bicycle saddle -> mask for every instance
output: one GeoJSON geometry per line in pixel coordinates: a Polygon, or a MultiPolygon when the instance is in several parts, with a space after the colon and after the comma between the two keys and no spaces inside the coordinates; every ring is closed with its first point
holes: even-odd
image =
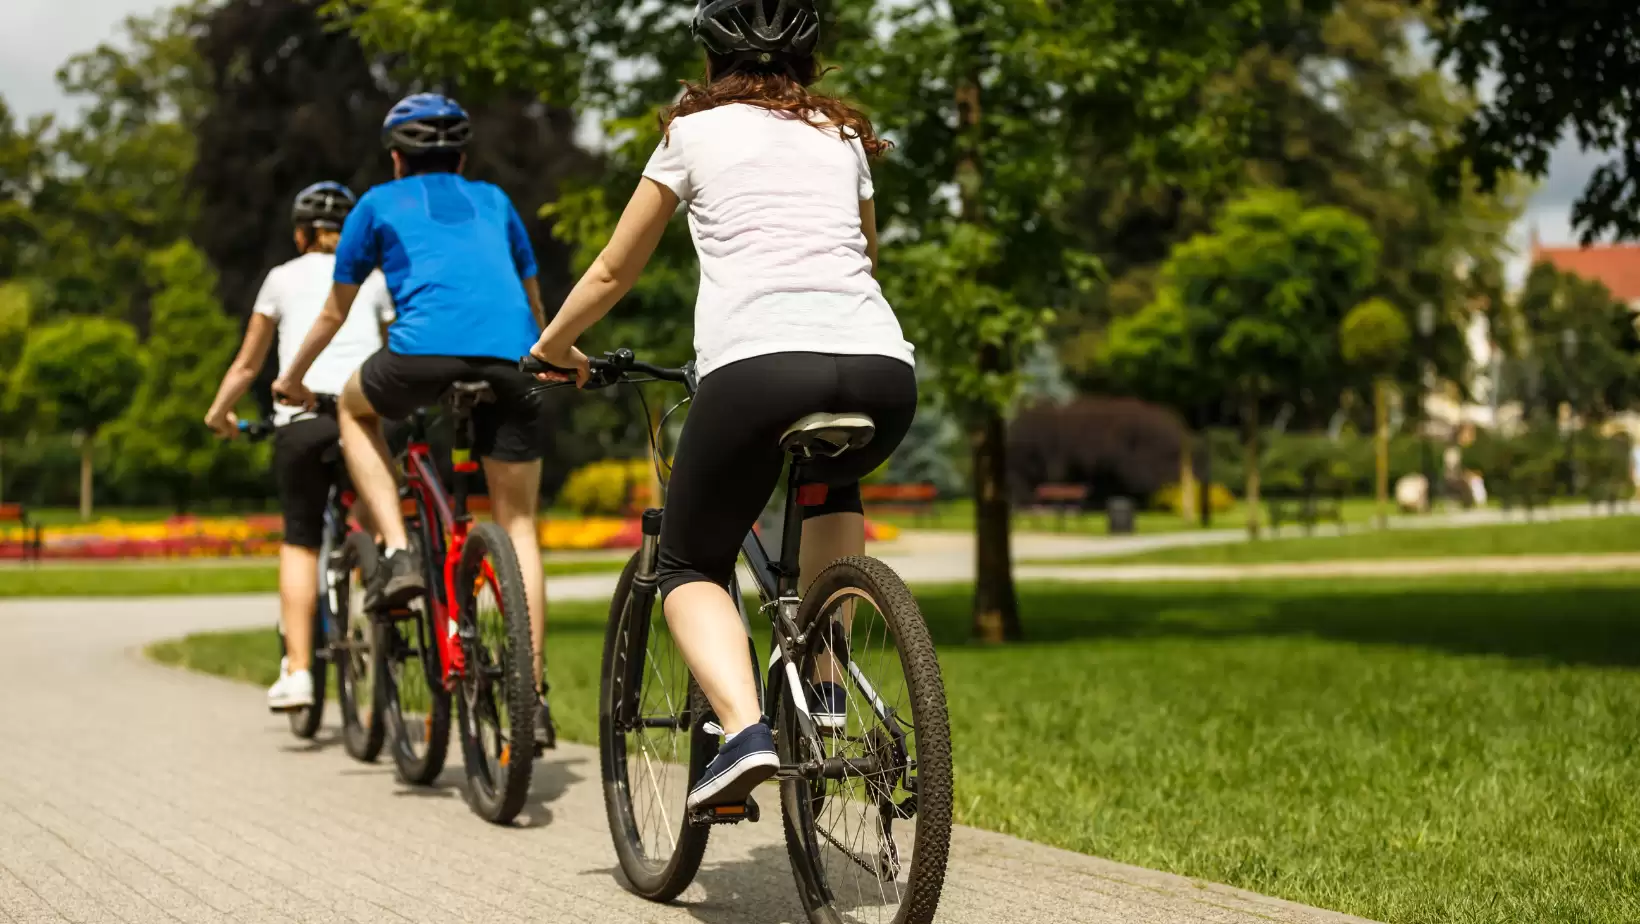
{"type": "Polygon", "coordinates": [[[496,399],[493,390],[487,381],[477,380],[473,381],[459,381],[452,384],[446,396],[453,401],[470,405],[492,402],[496,399]]]}
{"type": "Polygon", "coordinates": [[[869,416],[857,413],[815,413],[802,418],[787,429],[780,442],[783,450],[801,459],[827,458],[839,456],[851,450],[856,450],[869,444],[875,433],[875,423],[869,416]]]}

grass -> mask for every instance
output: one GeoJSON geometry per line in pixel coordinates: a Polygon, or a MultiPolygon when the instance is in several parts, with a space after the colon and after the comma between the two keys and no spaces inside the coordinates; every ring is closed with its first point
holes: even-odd
{"type": "Polygon", "coordinates": [[[1087,564],[1117,564],[1243,565],[1354,559],[1406,559],[1447,557],[1627,553],[1640,552],[1640,517],[1619,516],[1557,521],[1465,527],[1377,530],[1340,535],[1332,534],[1152,550],[1125,556],[1088,559],[1087,564]]]}
{"type": "MultiPolygon", "coordinates": [[[[972,499],[963,498],[938,501],[923,513],[873,510],[869,512],[872,518],[904,528],[972,531],[974,524],[972,499]]],[[[1102,511],[1077,512],[1066,516],[1019,507],[1013,513],[1013,526],[1016,531],[1051,532],[1104,535],[1108,530],[1106,514],[1102,511]]],[[[1142,510],[1137,513],[1136,528],[1140,535],[1176,532],[1200,529],[1176,514],[1157,510],[1142,510]]],[[[1372,521],[1376,512],[1375,500],[1369,498],[1346,498],[1343,503],[1343,515],[1347,524],[1366,524],[1372,521]]],[[[1227,511],[1215,513],[1212,526],[1233,529],[1245,526],[1245,513],[1239,504],[1227,511]]]]}
{"type": "MultiPolygon", "coordinates": [[[[964,587],[921,588],[918,595],[940,643],[957,747],[959,821],[1043,842],[1392,922],[1556,921],[1619,924],[1640,919],[1640,630],[1640,574],[1403,581],[1125,586],[1025,584],[1021,600],[1029,642],[999,649],[966,645],[968,595],[964,587]]],[[[568,738],[593,741],[602,606],[555,605],[549,649],[556,713],[568,738]]],[[[198,636],[154,649],[162,660],[263,682],[272,680],[271,631],[198,636]]]]}
{"type": "MultiPolygon", "coordinates": [[[[0,566],[0,598],[17,597],[105,596],[120,597],[253,593],[277,592],[278,567],[270,563],[220,563],[214,561],[182,564],[167,561],[116,563],[104,566],[88,565],[0,566]]],[[[547,558],[544,566],[549,577],[619,572],[625,561],[610,559],[555,561],[547,558]]]]}

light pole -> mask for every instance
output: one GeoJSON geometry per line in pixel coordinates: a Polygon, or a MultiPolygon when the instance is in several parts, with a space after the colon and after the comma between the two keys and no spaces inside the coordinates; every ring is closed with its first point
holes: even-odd
{"type": "Polygon", "coordinates": [[[1565,382],[1569,399],[1566,425],[1568,484],[1570,496],[1576,497],[1579,488],[1576,453],[1576,439],[1575,428],[1579,395],[1577,383],[1576,362],[1579,349],[1579,335],[1575,328],[1568,327],[1561,330],[1561,347],[1565,364],[1564,368],[1565,382]]]}
{"type": "Polygon", "coordinates": [[[1428,429],[1426,393],[1432,373],[1433,338],[1437,319],[1436,306],[1430,302],[1423,302],[1416,312],[1416,321],[1419,337],[1419,378],[1416,390],[1416,413],[1415,418],[1420,445],[1421,466],[1426,482],[1426,510],[1432,510],[1437,491],[1437,483],[1428,429]]]}

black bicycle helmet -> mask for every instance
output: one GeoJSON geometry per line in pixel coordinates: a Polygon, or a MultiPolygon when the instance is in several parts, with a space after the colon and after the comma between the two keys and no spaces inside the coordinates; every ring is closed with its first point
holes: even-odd
{"type": "Polygon", "coordinates": [[[742,60],[748,59],[766,63],[779,59],[802,59],[813,55],[819,42],[820,21],[814,0],[699,0],[692,24],[693,35],[712,53],[742,60]]]}
{"type": "Polygon", "coordinates": [[[294,224],[333,230],[339,229],[356,204],[356,197],[347,187],[339,183],[327,181],[310,185],[297,194],[292,209],[292,219],[294,224]]]}

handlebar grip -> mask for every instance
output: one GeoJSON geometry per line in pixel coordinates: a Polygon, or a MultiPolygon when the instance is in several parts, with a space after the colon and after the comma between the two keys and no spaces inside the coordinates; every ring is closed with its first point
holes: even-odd
{"type": "Polygon", "coordinates": [[[266,422],[256,422],[241,420],[237,424],[239,432],[254,441],[266,438],[272,434],[274,428],[266,422]]]}
{"type": "Polygon", "coordinates": [[[576,370],[563,368],[539,359],[531,355],[526,355],[520,359],[518,367],[521,372],[532,375],[546,373],[554,373],[572,377],[576,376],[576,370]]]}

